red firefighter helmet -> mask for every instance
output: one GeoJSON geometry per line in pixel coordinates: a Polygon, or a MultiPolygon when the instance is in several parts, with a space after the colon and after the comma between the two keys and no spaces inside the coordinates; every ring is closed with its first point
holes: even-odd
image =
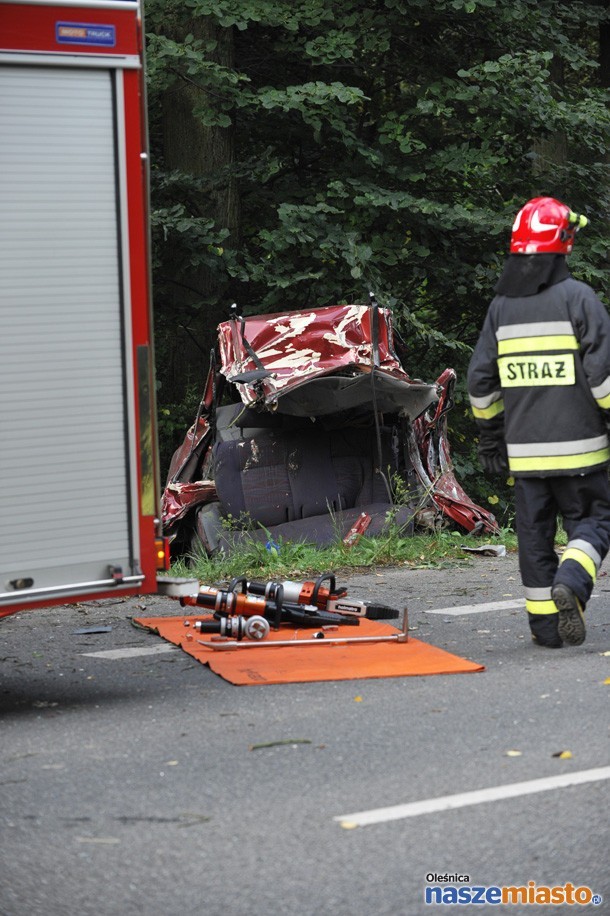
{"type": "Polygon", "coordinates": [[[571,211],[569,207],[556,199],[548,197],[537,197],[527,202],[518,213],[512,228],[510,254],[524,254],[557,253],[567,255],[572,251],[576,232],[587,224],[587,218],[571,211]]]}

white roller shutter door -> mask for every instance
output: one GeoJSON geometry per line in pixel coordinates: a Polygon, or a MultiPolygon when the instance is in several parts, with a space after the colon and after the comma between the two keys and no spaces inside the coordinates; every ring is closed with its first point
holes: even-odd
{"type": "Polygon", "coordinates": [[[109,579],[109,567],[120,566],[129,574],[133,550],[129,503],[129,464],[126,423],[125,350],[121,266],[113,73],[107,70],[52,67],[0,66],[0,521],[0,597],[26,599],[28,592],[14,593],[15,580],[29,579],[35,592],[109,579]]]}

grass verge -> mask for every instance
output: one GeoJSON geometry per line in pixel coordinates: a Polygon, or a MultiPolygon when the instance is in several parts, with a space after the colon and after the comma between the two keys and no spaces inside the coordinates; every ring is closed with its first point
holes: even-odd
{"type": "Polygon", "coordinates": [[[444,531],[407,537],[391,531],[387,535],[373,538],[363,536],[354,546],[348,547],[341,541],[324,548],[310,544],[287,542],[268,549],[264,544],[253,539],[245,539],[232,555],[214,557],[196,556],[173,563],[171,574],[178,576],[195,576],[204,583],[213,584],[228,581],[237,576],[245,576],[252,579],[274,580],[312,578],[327,572],[344,573],[383,567],[438,568],[471,564],[472,560],[462,547],[477,547],[485,544],[504,545],[508,552],[515,551],[517,545],[515,533],[509,528],[498,536],[477,538],[460,531],[444,531]]]}

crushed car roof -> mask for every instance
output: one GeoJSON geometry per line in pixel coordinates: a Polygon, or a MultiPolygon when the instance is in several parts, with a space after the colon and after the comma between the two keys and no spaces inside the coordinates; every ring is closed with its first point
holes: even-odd
{"type": "Polygon", "coordinates": [[[305,311],[234,319],[221,323],[218,328],[221,371],[227,380],[235,384],[244,405],[256,405],[296,416],[320,416],[375,402],[378,411],[404,411],[412,420],[438,399],[437,387],[410,377],[403,368],[393,348],[392,322],[389,310],[353,304],[327,307],[305,311]]]}

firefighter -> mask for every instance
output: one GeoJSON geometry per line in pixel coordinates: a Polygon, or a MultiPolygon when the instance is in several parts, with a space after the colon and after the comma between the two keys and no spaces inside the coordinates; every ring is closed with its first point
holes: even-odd
{"type": "Polygon", "coordinates": [[[512,230],[510,249],[468,369],[468,392],[479,433],[478,457],[486,473],[508,474],[515,478],[515,516],[520,568],[532,638],[538,645],[553,648],[581,644],[586,636],[584,610],[610,543],[610,490],[607,467],[610,457],[607,427],[610,422],[610,317],[591,287],[572,278],[566,259],[573,246],[576,233],[588,221],[554,198],[538,197],[527,202],[517,214],[512,230]],[[562,520],[569,541],[560,562],[554,548],[558,515],[562,520]]]}

